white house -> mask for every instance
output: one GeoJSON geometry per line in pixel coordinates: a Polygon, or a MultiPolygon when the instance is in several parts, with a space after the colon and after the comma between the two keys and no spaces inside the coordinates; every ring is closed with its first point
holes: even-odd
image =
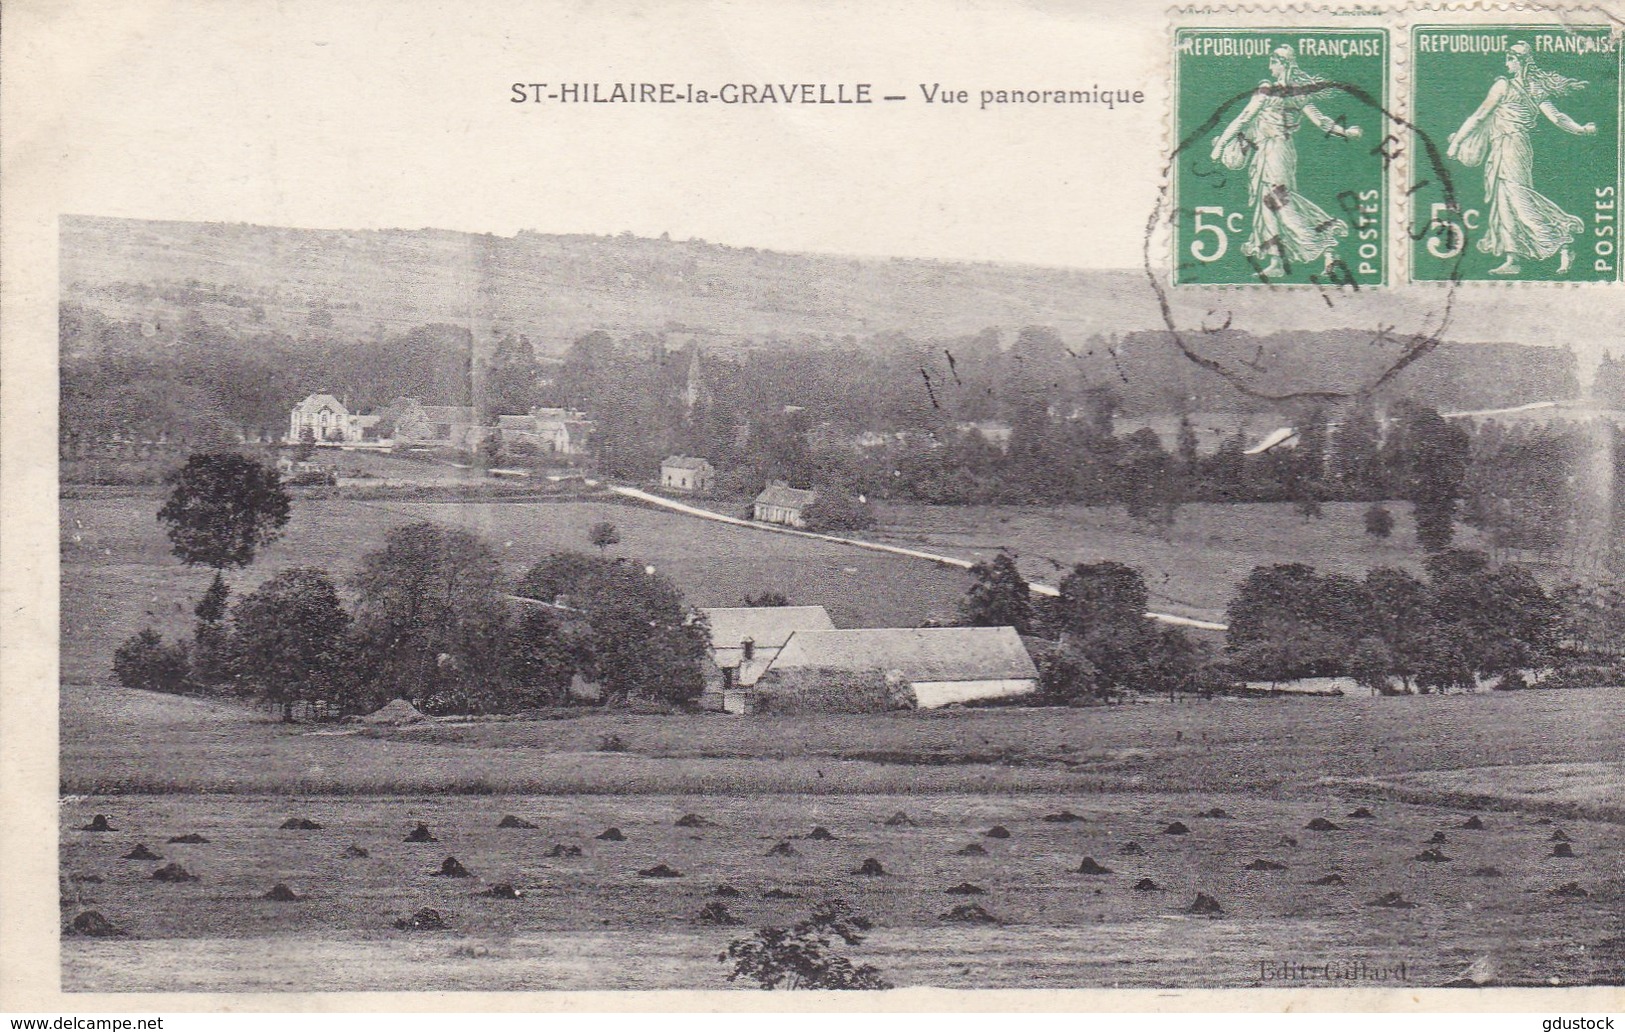
{"type": "Polygon", "coordinates": [[[714,486],[714,469],[707,459],[685,456],[671,456],[662,461],[660,483],[663,488],[673,490],[697,493],[708,493],[714,486]]]}
{"type": "Polygon", "coordinates": [[[1038,686],[1038,670],[1013,627],[948,627],[900,629],[798,630],[791,635],[764,671],[825,670],[859,673],[875,669],[900,676],[912,690],[917,708],[928,709],[971,700],[1006,697],[1034,692],[1038,686]]]}
{"type": "Polygon", "coordinates": [[[352,414],[344,403],[330,393],[314,393],[292,408],[288,443],[299,443],[307,428],[315,442],[358,442],[369,436],[368,431],[378,424],[379,416],[352,414]]]}
{"type": "Polygon", "coordinates": [[[741,607],[700,609],[710,628],[711,650],[702,705],[735,713],[744,713],[749,688],[754,685],[792,635],[798,632],[831,630],[835,627],[823,606],[785,606],[781,607],[741,607]]]}
{"type": "Polygon", "coordinates": [[[803,511],[817,499],[816,491],[792,488],[782,481],[773,481],[754,499],[753,518],[758,521],[797,527],[804,526],[803,511]]]}

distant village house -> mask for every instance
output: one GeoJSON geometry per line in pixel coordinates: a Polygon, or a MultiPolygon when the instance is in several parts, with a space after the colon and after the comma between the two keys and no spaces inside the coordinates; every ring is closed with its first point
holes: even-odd
{"type": "Polygon", "coordinates": [[[297,443],[307,436],[315,442],[350,443],[376,439],[381,416],[352,414],[344,403],[331,394],[317,393],[308,396],[294,407],[290,415],[289,443],[297,443]]]}
{"type": "Polygon", "coordinates": [[[754,500],[753,517],[756,521],[783,525],[800,528],[805,525],[803,513],[817,498],[816,491],[792,488],[782,481],[772,481],[754,500]]]}
{"type": "Polygon", "coordinates": [[[660,479],[661,487],[671,490],[695,493],[708,493],[713,489],[715,472],[713,467],[706,459],[686,456],[671,456],[662,461],[660,479]]]}

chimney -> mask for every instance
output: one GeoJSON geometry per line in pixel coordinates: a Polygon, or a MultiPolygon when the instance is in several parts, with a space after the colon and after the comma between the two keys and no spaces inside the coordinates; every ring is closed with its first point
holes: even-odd
{"type": "Polygon", "coordinates": [[[754,639],[747,637],[741,641],[742,661],[748,661],[752,659],[754,654],[754,639]]]}

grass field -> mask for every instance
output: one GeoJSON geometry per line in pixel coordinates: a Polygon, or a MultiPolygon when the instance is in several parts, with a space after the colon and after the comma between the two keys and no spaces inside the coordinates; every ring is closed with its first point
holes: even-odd
{"type": "MultiPolygon", "coordinates": [[[[65,990],[727,989],[718,951],[756,926],[797,920],[816,899],[839,895],[877,923],[871,938],[849,952],[903,986],[1028,987],[1275,985],[1263,964],[1363,964],[1390,974],[1370,985],[1439,986],[1476,962],[1496,984],[1625,983],[1625,809],[1625,692],[1614,690],[1152,703],[1085,709],[1005,709],[808,718],[567,712],[548,720],[436,720],[394,729],[347,724],[290,725],[242,704],[134,692],[108,683],[112,648],[144,624],[184,635],[209,574],[179,567],[153,518],[154,498],[99,495],[63,501],[60,873],[64,921],[93,908],[129,934],[115,938],[63,937],[65,990]],[[722,882],[741,894],[722,900],[742,924],[716,928],[697,919],[722,882]],[[447,915],[446,931],[398,931],[393,922],[427,905],[447,915]],[[996,922],[964,925],[943,916],[966,901],[981,905],[996,922]],[[150,875],[175,860],[201,880],[168,885],[150,875]],[[1184,913],[1198,892],[1219,900],[1216,919],[1184,913]],[[446,856],[457,856],[474,878],[431,877],[446,856]],[[401,841],[417,820],[433,827],[439,843],[401,841]],[[475,895],[499,881],[520,887],[520,900],[475,895]],[[260,898],[279,881],[306,898],[294,903],[260,898]],[[1415,859],[1439,830],[1446,862],[1415,859]],[[1552,857],[1552,832],[1572,839],[1573,858],[1552,857]],[[78,831],[97,812],[110,816],[114,832],[78,831]],[[510,812],[539,825],[534,831],[496,828],[510,812]],[[322,830],[279,831],[295,815],[317,820],[322,830]],[[652,880],[637,873],[662,862],[683,876],[652,880]],[[120,860],[139,841],[163,861],[120,860]],[[875,878],[852,873],[870,857],[889,873],[875,878]],[[580,846],[580,858],[547,856],[553,844],[580,846]],[[1394,891],[1414,908],[1369,906],[1394,891]],[[945,891],[968,881],[984,893],[963,897],[945,891]],[[595,838],[608,825],[625,832],[623,843],[595,838]],[[1077,873],[1086,855],[1112,872],[1077,873]],[[821,824],[834,840],[800,839],[821,824]],[[914,827],[883,823],[903,809],[914,827]],[[767,855],[788,838],[797,855],[767,855]],[[1342,830],[1307,830],[1321,816],[1342,830]],[[691,812],[709,826],[676,827],[691,812]],[[210,841],[169,844],[190,831],[210,841]],[[1459,827],[1471,810],[1484,830],[1459,827]],[[1572,881],[1585,895],[1552,894],[1572,881]],[[613,734],[625,750],[599,750],[613,734]],[[1190,834],[1162,833],[1176,819],[1190,834]]],[[[323,565],[342,577],[395,524],[426,518],[462,524],[487,536],[513,574],[554,549],[583,546],[590,523],[607,518],[621,529],[620,553],[654,563],[702,606],[770,588],[829,607],[839,624],[905,623],[951,612],[967,583],[961,571],[631,507],[586,502],[457,504],[301,499],[285,539],[232,581],[239,592],[292,563],[323,565]]],[[[1030,562],[1108,557],[1112,533],[1169,551],[1161,592],[1197,591],[1199,577],[1233,577],[1205,549],[1246,564],[1323,549],[1350,562],[1345,512],[1302,530],[1266,510],[1243,540],[1191,513],[1165,543],[1112,526],[1110,515],[1003,512],[996,535],[973,533],[958,515],[924,509],[898,539],[966,554],[1010,543],[1030,562]],[[1039,542],[1074,541],[1064,559],[1039,542]]],[[[1371,563],[1402,559],[1404,542],[1368,548],[1371,563]]],[[[1334,971],[1289,985],[1341,985],[1334,971]]],[[[1195,593],[1191,615],[1212,615],[1195,593]]]]}
{"type": "MultiPolygon", "coordinates": [[[[922,548],[965,559],[990,557],[1002,546],[1019,553],[1021,570],[1030,579],[1056,585],[1077,562],[1118,561],[1139,569],[1146,580],[1154,609],[1206,620],[1223,621],[1225,608],[1241,580],[1257,565],[1300,561],[1321,570],[1360,577],[1373,566],[1396,566],[1420,572],[1420,556],[1408,505],[1395,503],[1396,528],[1385,542],[1367,536],[1363,529],[1364,504],[1327,503],[1320,519],[1305,519],[1286,504],[1190,505],[1180,507],[1175,524],[1163,535],[1128,520],[1121,507],[1050,506],[1013,507],[886,505],[882,527],[872,537],[890,543],[922,548]]],[[[1469,527],[1457,526],[1456,545],[1479,548],[1478,534],[1469,527]]]]}
{"type": "MultiPolygon", "coordinates": [[[[612,552],[648,563],[673,580],[694,606],[738,605],[744,596],[777,589],[799,604],[823,604],[839,626],[909,626],[952,616],[970,581],[963,571],[814,540],[759,532],[626,505],[590,502],[515,502],[463,503],[298,498],[282,540],[265,549],[254,565],[229,577],[238,597],[280,569],[294,565],[323,567],[342,580],[355,570],[362,555],[381,544],[390,527],[425,519],[468,528],[491,542],[514,577],[550,553],[564,549],[590,550],[588,528],[602,519],[616,524],[622,541],[612,552]]],[[[105,681],[116,645],[148,624],[168,635],[190,635],[193,608],[212,574],[184,567],[173,557],[155,514],[162,501],[149,493],[61,500],[62,678],[65,684],[105,681]]]]}

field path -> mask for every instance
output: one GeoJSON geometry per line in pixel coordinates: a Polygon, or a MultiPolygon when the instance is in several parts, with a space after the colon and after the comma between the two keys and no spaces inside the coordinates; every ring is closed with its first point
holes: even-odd
{"type": "MultiPolygon", "coordinates": [[[[607,489],[615,494],[690,516],[761,531],[815,539],[870,551],[923,560],[968,570],[975,564],[970,561],[920,550],[808,531],[733,517],[695,506],[689,505],[632,487],[608,484],[607,489]]],[[[1226,624],[1152,611],[1146,614],[1149,618],[1165,623],[1222,632],[1228,629],[1226,624]]],[[[1038,582],[1029,582],[1029,588],[1034,593],[1051,597],[1059,596],[1059,590],[1055,586],[1038,582]]]]}

